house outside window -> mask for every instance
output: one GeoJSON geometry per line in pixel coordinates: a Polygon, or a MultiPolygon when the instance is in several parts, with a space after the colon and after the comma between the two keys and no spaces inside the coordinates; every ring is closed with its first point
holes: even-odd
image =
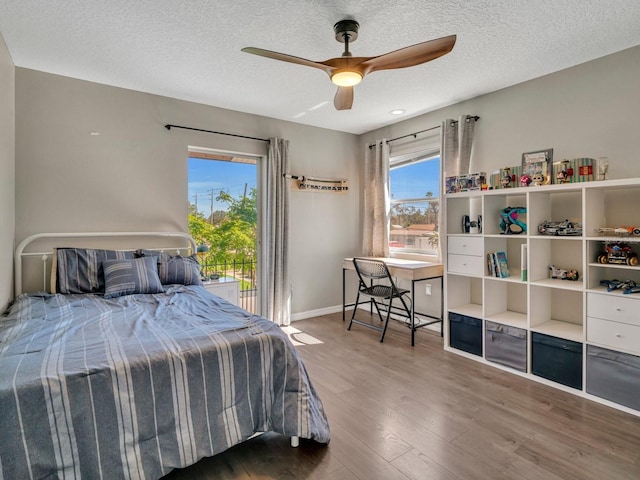
{"type": "Polygon", "coordinates": [[[439,152],[430,151],[390,158],[390,215],[389,246],[392,253],[405,252],[432,255],[438,255],[440,196],[440,159],[439,152]]]}

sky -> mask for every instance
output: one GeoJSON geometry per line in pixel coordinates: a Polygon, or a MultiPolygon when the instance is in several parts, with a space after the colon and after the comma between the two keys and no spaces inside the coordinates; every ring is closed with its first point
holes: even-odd
{"type": "Polygon", "coordinates": [[[207,217],[211,214],[211,193],[213,189],[213,211],[228,209],[226,203],[216,202],[215,198],[222,189],[233,197],[238,198],[243,195],[246,183],[248,192],[257,185],[257,174],[256,165],[250,164],[192,158],[188,158],[188,199],[191,204],[195,204],[197,199],[198,210],[207,217]]]}
{"type": "Polygon", "coordinates": [[[439,194],[439,158],[436,160],[430,160],[407,165],[403,167],[392,169],[390,173],[390,187],[392,199],[415,198],[424,198],[429,190],[436,198],[439,194]]]}

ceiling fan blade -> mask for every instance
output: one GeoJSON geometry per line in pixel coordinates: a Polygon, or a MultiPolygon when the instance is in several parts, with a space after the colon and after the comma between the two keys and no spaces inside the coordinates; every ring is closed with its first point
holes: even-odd
{"type": "Polygon", "coordinates": [[[330,66],[321,63],[290,55],[253,47],[245,47],[241,51],[248,53],[286,62],[307,66],[320,69],[324,71],[329,75],[331,75],[334,69],[330,66]]]}
{"type": "Polygon", "coordinates": [[[456,41],[456,35],[453,35],[424,42],[397,50],[365,61],[361,64],[365,73],[369,73],[380,70],[395,69],[413,66],[428,62],[448,53],[453,49],[456,41]]]}
{"type": "Polygon", "coordinates": [[[337,110],[347,110],[351,109],[353,103],[354,95],[354,90],[352,86],[347,87],[339,87],[334,98],[334,105],[337,110]]]}

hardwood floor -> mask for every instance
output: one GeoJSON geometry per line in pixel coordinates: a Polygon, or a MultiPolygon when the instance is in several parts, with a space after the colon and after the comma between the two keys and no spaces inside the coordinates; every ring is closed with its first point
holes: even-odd
{"type": "Polygon", "coordinates": [[[339,313],[296,322],[295,327],[321,340],[323,344],[298,347],[313,382],[323,401],[332,431],[332,442],[326,446],[303,440],[298,448],[290,448],[288,438],[274,434],[265,434],[188,468],[172,472],[166,479],[214,479],[415,480],[506,479],[551,480],[567,479],[592,480],[640,479],[640,418],[444,351],[441,337],[432,331],[418,331],[414,348],[409,345],[409,329],[392,321],[383,344],[378,343],[379,333],[356,325],[348,333],[339,313]]]}

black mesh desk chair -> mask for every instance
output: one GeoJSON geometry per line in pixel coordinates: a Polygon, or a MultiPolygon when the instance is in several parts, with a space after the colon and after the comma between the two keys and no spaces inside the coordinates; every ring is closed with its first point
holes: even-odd
{"type": "Polygon", "coordinates": [[[358,258],[353,258],[353,263],[359,279],[359,286],[353,313],[348,327],[348,331],[354,323],[382,332],[379,342],[383,342],[392,309],[404,316],[411,322],[411,311],[404,299],[404,295],[408,294],[411,290],[401,289],[396,286],[385,262],[381,260],[358,258]],[[383,325],[377,325],[355,319],[361,294],[367,297],[374,306],[383,325]],[[393,306],[393,299],[400,299],[403,307],[393,306]],[[381,306],[383,311],[386,310],[386,319],[382,317],[381,306]]]}

